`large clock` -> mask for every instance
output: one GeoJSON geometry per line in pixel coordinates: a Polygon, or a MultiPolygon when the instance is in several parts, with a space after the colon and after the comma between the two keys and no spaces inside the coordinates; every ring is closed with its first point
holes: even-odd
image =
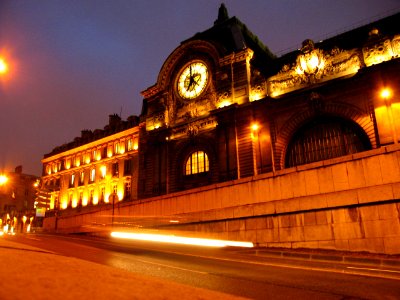
{"type": "Polygon", "coordinates": [[[183,68],[179,74],[177,85],[177,89],[179,94],[182,98],[189,99],[193,99],[201,95],[205,89],[207,85],[209,76],[208,71],[206,64],[200,61],[193,61],[183,68]]]}

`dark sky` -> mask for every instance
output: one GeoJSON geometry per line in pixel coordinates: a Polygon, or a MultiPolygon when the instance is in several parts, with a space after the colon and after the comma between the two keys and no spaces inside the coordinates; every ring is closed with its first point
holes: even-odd
{"type": "MultiPolygon", "coordinates": [[[[211,27],[217,16],[220,0],[4,0],[0,0],[0,56],[8,60],[10,72],[0,77],[0,172],[13,170],[16,165],[23,165],[24,173],[41,175],[41,158],[55,147],[72,140],[84,129],[103,128],[107,123],[109,114],[118,113],[124,119],[133,114],[140,115],[142,100],[140,92],[154,84],[164,60],[184,40],[211,27]]],[[[229,15],[238,17],[274,54],[281,54],[289,49],[298,48],[303,40],[310,38],[317,41],[391,14],[400,11],[400,0],[225,0],[229,15]]]]}

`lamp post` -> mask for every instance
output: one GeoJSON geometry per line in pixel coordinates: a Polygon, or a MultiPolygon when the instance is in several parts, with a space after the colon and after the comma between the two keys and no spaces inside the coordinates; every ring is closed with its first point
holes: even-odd
{"type": "Polygon", "coordinates": [[[386,88],[382,89],[380,94],[381,98],[383,98],[385,103],[388,115],[390,125],[392,133],[393,140],[394,144],[398,144],[398,139],[394,121],[392,107],[392,103],[391,99],[392,93],[390,89],[386,88]]]}
{"type": "Polygon", "coordinates": [[[257,175],[262,172],[259,172],[258,170],[257,157],[257,153],[256,149],[258,145],[260,156],[260,166],[261,164],[261,155],[259,137],[259,127],[258,123],[253,123],[251,126],[251,135],[252,141],[253,155],[254,171],[254,175],[257,175]],[[257,146],[256,141],[258,142],[258,144],[257,146]]]}
{"type": "Polygon", "coordinates": [[[116,202],[118,198],[117,194],[113,193],[109,196],[109,202],[113,203],[112,204],[112,227],[114,227],[114,220],[115,206],[115,202],[116,202]]]}

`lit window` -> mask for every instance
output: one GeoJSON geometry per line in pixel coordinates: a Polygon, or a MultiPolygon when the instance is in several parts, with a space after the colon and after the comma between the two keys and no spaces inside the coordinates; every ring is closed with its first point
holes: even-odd
{"type": "Polygon", "coordinates": [[[115,154],[119,154],[120,153],[119,148],[119,142],[118,142],[114,144],[114,152],[115,154]]]}
{"type": "Polygon", "coordinates": [[[70,187],[74,187],[75,181],[75,174],[71,174],[70,183],[70,187]]]}
{"type": "Polygon", "coordinates": [[[102,165],[100,169],[101,173],[101,177],[103,180],[106,176],[106,169],[107,169],[105,165],[103,165],[103,167],[102,165]]]}
{"type": "Polygon", "coordinates": [[[85,155],[85,163],[88,164],[89,164],[91,160],[91,156],[90,152],[87,152],[85,155]]]}
{"type": "Polygon", "coordinates": [[[112,145],[109,145],[107,148],[107,157],[112,157],[113,153],[113,150],[112,145]]]}
{"type": "Polygon", "coordinates": [[[47,165],[46,168],[46,172],[47,174],[51,174],[51,165],[47,165]]]}
{"type": "Polygon", "coordinates": [[[76,167],[80,166],[81,162],[81,156],[77,156],[75,160],[75,165],[76,167]]]}
{"type": "Polygon", "coordinates": [[[197,151],[192,153],[189,157],[186,162],[185,175],[189,175],[201,173],[210,171],[209,170],[209,161],[208,157],[206,153],[202,151],[197,151]]]}
{"type": "Polygon", "coordinates": [[[133,142],[133,150],[138,150],[138,140],[136,137],[133,142]]]}
{"type": "Polygon", "coordinates": [[[71,160],[72,159],[69,158],[65,159],[65,165],[66,169],[70,169],[71,165],[71,160]]]}
{"type": "Polygon", "coordinates": [[[97,158],[97,151],[95,148],[92,152],[92,159],[94,162],[97,158]]]}
{"type": "Polygon", "coordinates": [[[127,141],[127,151],[129,151],[133,150],[133,142],[132,138],[129,138],[127,141]]]}
{"type": "Polygon", "coordinates": [[[90,181],[93,182],[95,181],[96,171],[94,168],[92,170],[91,168],[90,177],[90,181]]]}
{"type": "Polygon", "coordinates": [[[85,175],[84,177],[84,171],[81,171],[80,174],[79,184],[82,185],[84,184],[84,179],[85,175]]]}
{"type": "Polygon", "coordinates": [[[131,193],[131,183],[132,182],[129,181],[125,182],[125,199],[128,200],[130,199],[131,193]]]}
{"type": "Polygon", "coordinates": [[[114,177],[118,177],[119,175],[119,167],[118,162],[114,163],[112,165],[112,176],[114,177]]]}

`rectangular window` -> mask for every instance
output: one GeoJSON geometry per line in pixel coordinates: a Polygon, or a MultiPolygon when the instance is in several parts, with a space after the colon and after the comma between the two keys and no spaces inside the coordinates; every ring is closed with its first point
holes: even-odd
{"type": "Polygon", "coordinates": [[[113,150],[112,145],[109,145],[107,148],[107,157],[112,157],[113,155],[113,150]]]}
{"type": "Polygon", "coordinates": [[[84,171],[82,171],[80,172],[79,185],[83,185],[84,183],[84,178],[85,176],[84,171]]]}
{"type": "Polygon", "coordinates": [[[124,199],[126,200],[130,200],[131,194],[131,182],[129,181],[130,182],[125,182],[125,191],[124,196],[125,194],[124,199]]]}
{"type": "Polygon", "coordinates": [[[76,167],[80,166],[81,162],[81,156],[77,156],[75,160],[75,165],[76,167]]]}
{"type": "Polygon", "coordinates": [[[106,173],[107,169],[105,165],[104,165],[100,167],[101,177],[101,179],[105,179],[106,175],[106,173]]]}
{"type": "Polygon", "coordinates": [[[117,194],[117,184],[114,184],[113,187],[113,194],[117,194]]]}
{"type": "Polygon", "coordinates": [[[133,149],[133,140],[132,138],[128,138],[127,141],[127,146],[126,144],[127,151],[132,151],[133,149]]]}
{"type": "Polygon", "coordinates": [[[95,148],[92,152],[92,161],[93,161],[97,160],[97,151],[95,148]]]}
{"type": "Polygon", "coordinates": [[[70,183],[69,187],[70,185],[70,187],[74,187],[75,183],[75,174],[71,174],[70,183]]]}
{"type": "Polygon", "coordinates": [[[128,176],[132,174],[132,160],[130,159],[124,161],[124,176],[128,176]]]}
{"type": "Polygon", "coordinates": [[[96,175],[96,171],[94,167],[92,170],[91,168],[90,177],[90,181],[91,183],[95,182],[96,175]]]}
{"type": "Polygon", "coordinates": [[[116,142],[114,145],[114,152],[115,154],[119,154],[120,152],[119,142],[116,142]]]}
{"type": "Polygon", "coordinates": [[[119,175],[119,167],[118,162],[114,163],[112,165],[112,176],[114,177],[118,177],[119,175]]]}
{"type": "Polygon", "coordinates": [[[107,146],[104,146],[102,149],[101,158],[106,158],[107,156],[107,146]]]}
{"type": "Polygon", "coordinates": [[[95,204],[93,203],[94,195],[94,191],[92,188],[90,191],[89,200],[89,204],[95,204]]]}

